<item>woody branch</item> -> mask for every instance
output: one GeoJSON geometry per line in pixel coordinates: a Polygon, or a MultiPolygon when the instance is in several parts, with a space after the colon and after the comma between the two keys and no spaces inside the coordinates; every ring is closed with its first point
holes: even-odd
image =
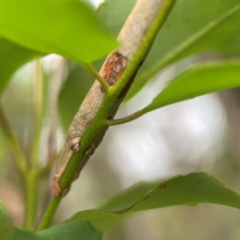
{"type": "Polygon", "coordinates": [[[100,77],[108,83],[109,87],[109,91],[105,91],[106,87],[103,87],[99,81],[95,81],[82,104],[81,105],[70,126],[64,148],[63,148],[56,168],[54,182],[54,194],[55,196],[50,204],[45,217],[40,228],[43,229],[49,224],[49,216],[53,214],[62,197],[67,191],[71,183],[76,177],[82,169],[95,148],[100,144],[108,127],[107,120],[113,118],[120,104],[125,96],[135,77],[137,72],[147,55],[158,31],[164,22],[173,5],[176,0],[138,0],[133,10],[126,21],[118,37],[120,43],[120,47],[109,55],[105,61],[99,73],[100,77]]]}

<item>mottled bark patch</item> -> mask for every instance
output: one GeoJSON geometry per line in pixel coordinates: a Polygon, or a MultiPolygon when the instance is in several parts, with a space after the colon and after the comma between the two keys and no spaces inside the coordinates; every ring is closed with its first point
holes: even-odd
{"type": "MultiPolygon", "coordinates": [[[[114,52],[108,57],[104,65],[104,67],[101,71],[101,76],[107,81],[110,86],[114,85],[120,77],[125,69],[127,65],[127,58],[118,52],[114,52]]],[[[102,87],[101,86],[102,91],[104,91],[102,87]]]]}

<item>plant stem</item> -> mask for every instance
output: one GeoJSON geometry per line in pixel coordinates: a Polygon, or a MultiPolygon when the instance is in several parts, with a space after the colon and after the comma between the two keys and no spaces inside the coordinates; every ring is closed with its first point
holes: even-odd
{"type": "Polygon", "coordinates": [[[36,60],[35,69],[36,67],[35,76],[34,97],[34,123],[35,121],[34,128],[33,141],[31,155],[31,165],[36,166],[38,166],[40,148],[41,134],[42,127],[43,113],[43,103],[44,83],[43,70],[41,58],[36,60]]]}
{"type": "Polygon", "coordinates": [[[70,126],[65,146],[62,150],[55,173],[54,184],[55,189],[60,189],[55,194],[59,197],[53,197],[41,224],[40,229],[43,230],[48,226],[65,190],[69,189],[72,182],[77,171],[82,169],[87,160],[87,153],[91,145],[97,147],[100,143],[107,129],[106,119],[113,117],[127,92],[137,72],[149,51],[158,31],[165,21],[175,1],[176,0],[139,0],[124,25],[118,37],[121,45],[117,50],[108,56],[99,74],[93,68],[86,68],[97,78],[99,82],[95,82],[81,105],[70,126]],[[106,72],[110,74],[105,80],[102,79],[106,72]],[[110,89],[106,82],[112,83],[110,89]],[[73,152],[72,146],[80,145],[76,147],[73,152]],[[103,85],[105,92],[101,91],[103,85]]]}
{"type": "Polygon", "coordinates": [[[50,224],[51,223],[52,217],[54,214],[58,206],[59,205],[61,200],[61,196],[56,196],[58,197],[54,197],[51,201],[48,207],[47,211],[46,211],[41,223],[38,230],[43,230],[47,228],[50,224]]]}
{"type": "Polygon", "coordinates": [[[25,226],[27,230],[34,231],[36,223],[37,207],[38,185],[38,179],[39,177],[38,170],[29,169],[25,174],[26,193],[26,197],[25,216],[25,226]]]}
{"type": "Polygon", "coordinates": [[[26,168],[26,159],[22,151],[18,141],[16,137],[12,131],[10,126],[4,113],[4,111],[0,103],[0,123],[2,127],[2,129],[4,133],[12,147],[16,162],[21,172],[24,172],[26,168]]]}
{"type": "Polygon", "coordinates": [[[146,113],[147,111],[144,110],[146,109],[142,109],[126,117],[120,119],[112,120],[107,120],[106,123],[108,126],[113,126],[123,124],[129,122],[138,118],[146,113]]]}
{"type": "Polygon", "coordinates": [[[88,72],[92,74],[95,79],[99,81],[99,82],[102,86],[105,92],[105,93],[109,93],[109,86],[106,80],[101,77],[101,76],[91,64],[87,64],[89,65],[85,65],[86,70],[90,71],[88,72]]]}
{"type": "Polygon", "coordinates": [[[34,96],[34,121],[33,142],[31,151],[30,162],[29,166],[24,175],[25,179],[26,189],[26,202],[25,223],[25,227],[29,230],[34,230],[36,225],[36,220],[38,205],[38,190],[37,192],[38,187],[40,174],[39,165],[40,146],[42,125],[43,115],[43,101],[44,85],[43,68],[41,59],[37,59],[35,66],[35,73],[34,92],[33,90],[34,96]]]}

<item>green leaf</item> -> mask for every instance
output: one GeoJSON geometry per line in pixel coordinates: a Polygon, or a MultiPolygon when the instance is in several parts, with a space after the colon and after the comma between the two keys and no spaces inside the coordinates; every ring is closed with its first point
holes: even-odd
{"type": "MultiPolygon", "coordinates": [[[[240,34],[240,5],[239,0],[234,0],[222,1],[216,0],[209,2],[209,0],[178,0],[175,5],[167,20],[161,29],[144,64],[141,68],[126,98],[128,99],[138,92],[144,85],[147,81],[165,67],[186,57],[204,52],[218,52],[236,55],[240,53],[240,46],[239,42],[240,34]]],[[[99,16],[111,30],[115,34],[119,32],[123,24],[126,17],[130,11],[136,0],[107,0],[105,4],[102,4],[98,11],[99,16]]]]}
{"type": "Polygon", "coordinates": [[[138,184],[134,186],[113,198],[101,206],[102,209],[88,210],[80,212],[74,215],[69,221],[76,221],[82,219],[91,221],[96,228],[106,230],[119,221],[123,219],[126,214],[146,210],[166,207],[180,205],[190,205],[190,206],[201,203],[211,203],[229,206],[240,209],[240,195],[239,195],[230,189],[224,186],[221,182],[205,173],[193,173],[183,176],[184,175],[177,176],[166,181],[161,181],[157,183],[145,183],[143,187],[138,184]],[[149,187],[147,191],[147,186],[149,187]]]}
{"type": "Polygon", "coordinates": [[[25,48],[12,42],[0,37],[0,89],[0,93],[3,91],[14,72],[21,66],[34,58],[42,56],[41,55],[41,53],[25,48]]]}
{"type": "Polygon", "coordinates": [[[57,53],[73,60],[79,63],[89,63],[103,57],[112,50],[117,47],[117,43],[96,18],[92,9],[82,1],[76,0],[20,0],[0,0],[0,35],[8,39],[25,47],[30,48],[45,53],[57,53]],[[9,16],[15,16],[10,18],[9,16]]]}
{"type": "Polygon", "coordinates": [[[13,232],[13,228],[7,211],[5,206],[0,200],[0,235],[2,239],[6,240],[10,240],[12,236],[13,232]]]}
{"type": "Polygon", "coordinates": [[[225,62],[207,63],[197,66],[193,67],[186,71],[181,74],[174,79],[145,109],[146,111],[150,111],[173,103],[196,97],[205,94],[239,86],[240,86],[240,62],[232,61],[230,62],[225,62]]]}
{"type": "Polygon", "coordinates": [[[12,236],[11,240],[44,240],[44,239],[31,232],[29,232],[25,230],[17,228],[16,228],[14,232],[13,237],[12,236]]]}
{"type": "Polygon", "coordinates": [[[67,240],[69,239],[74,240],[101,240],[102,238],[102,233],[96,230],[89,222],[85,221],[76,221],[72,222],[69,222],[52,227],[42,231],[37,234],[44,240],[60,240],[58,239],[67,240]]]}

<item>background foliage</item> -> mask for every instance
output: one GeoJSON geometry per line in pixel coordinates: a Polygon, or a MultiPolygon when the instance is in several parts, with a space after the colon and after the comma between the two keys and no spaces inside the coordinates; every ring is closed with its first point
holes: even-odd
{"type": "MultiPolygon", "coordinates": [[[[135,128],[124,130],[124,126],[116,127],[106,137],[105,144],[97,151],[96,156],[88,166],[82,176],[81,195],[74,193],[70,194],[61,206],[55,222],[66,222],[35,234],[13,227],[12,223],[22,226],[21,211],[14,210],[14,205],[23,208],[23,198],[17,197],[15,186],[23,190],[23,185],[12,161],[6,167],[6,160],[13,159],[7,150],[2,149],[4,171],[2,175],[0,196],[8,206],[11,219],[2,203],[0,209],[1,235],[6,239],[18,240],[25,239],[40,239],[52,240],[61,238],[92,239],[102,239],[103,231],[124,220],[130,213],[176,205],[186,205],[191,206],[201,203],[215,203],[240,208],[239,183],[239,159],[238,142],[239,98],[237,90],[220,94],[218,100],[211,96],[203,108],[215,101],[206,121],[217,121],[213,113],[218,108],[224,121],[217,128],[217,138],[213,138],[213,127],[208,129],[210,142],[208,147],[218,143],[221,150],[200,148],[208,140],[200,134],[207,130],[207,123],[196,118],[189,118],[196,113],[193,108],[187,108],[185,103],[159,110],[164,116],[153,113],[150,117],[151,124],[143,125],[139,120],[133,123],[135,128]],[[198,119],[191,133],[202,137],[201,144],[195,144],[195,148],[189,149],[191,138],[187,139],[191,121],[198,119]],[[152,173],[142,172],[134,179],[131,174],[147,164],[151,166],[156,177],[152,178],[152,173]],[[157,163],[161,158],[171,160],[168,171],[163,172],[157,163]],[[237,191],[231,190],[213,177],[203,173],[187,173],[206,170],[237,191]],[[150,151],[141,158],[141,147],[137,144],[144,144],[150,151]],[[152,132],[153,137],[136,133],[141,129],[152,132]],[[131,184],[143,179],[155,181],[141,182],[126,190],[131,184]],[[130,143],[120,136],[126,130],[130,143]],[[126,166],[119,164],[117,159],[127,159],[126,166]],[[108,195],[108,200],[99,206],[98,202],[108,195]],[[170,110],[178,108],[183,110],[173,114],[170,110]],[[156,148],[160,149],[153,156],[150,152],[156,148]],[[126,153],[122,156],[121,144],[126,153]],[[154,138],[155,132],[162,137],[154,138]],[[86,208],[94,208],[98,205],[96,209],[82,210],[86,208]],[[9,185],[4,187],[10,177],[9,185]],[[179,135],[181,128],[186,129],[179,135]],[[163,132],[164,126],[169,132],[163,132]],[[181,119],[174,123],[174,118],[181,119]],[[117,192],[117,196],[109,197],[117,192]],[[138,146],[131,152],[134,145],[138,146]],[[166,123],[160,118],[166,118],[166,123]],[[61,213],[65,215],[62,220],[61,213]],[[153,124],[153,129],[148,127],[153,124]],[[70,205],[72,210],[68,211],[70,205]],[[167,180],[171,176],[176,176],[167,180]]],[[[49,146],[42,146],[42,155],[40,159],[43,163],[60,147],[59,140],[64,134],[56,112],[57,104],[65,130],[94,80],[86,70],[92,61],[98,70],[105,55],[117,47],[118,43],[114,40],[135,3],[135,0],[107,0],[95,12],[91,5],[77,0],[28,1],[4,0],[0,3],[0,90],[2,94],[2,102],[12,127],[18,136],[25,155],[28,156],[31,143],[32,127],[30,122],[34,119],[31,114],[25,115],[25,111],[31,112],[33,107],[29,102],[29,97],[33,91],[31,84],[32,75],[29,66],[14,75],[15,71],[33,59],[55,53],[71,60],[64,60],[57,57],[50,57],[59,61],[55,66],[45,67],[45,88],[46,106],[41,137],[49,146]],[[61,75],[56,74],[60,67],[62,71],[61,75]],[[58,91],[61,86],[60,94],[58,100],[58,91]]],[[[125,104],[120,113],[127,115],[138,110],[141,104],[145,107],[145,113],[167,105],[208,93],[240,86],[239,74],[240,70],[239,56],[240,46],[240,5],[238,0],[216,1],[210,5],[208,0],[178,0],[166,22],[159,33],[150,53],[138,74],[135,82],[127,97],[128,101],[143,88],[142,92],[133,101],[125,104]],[[142,103],[139,99],[148,95],[148,100],[142,103]],[[158,78],[161,70],[162,78],[158,78]]],[[[228,208],[204,205],[196,208],[182,207],[152,212],[148,215],[142,215],[133,223],[129,222],[129,227],[121,225],[109,232],[108,239],[113,234],[115,239],[145,239],[141,229],[136,233],[134,225],[140,222],[150,239],[168,238],[221,239],[237,239],[240,233],[237,227],[239,220],[239,211],[228,208]],[[205,227],[207,221],[215,224],[220,231],[201,230],[200,223],[205,227]],[[149,216],[155,221],[152,227],[146,223],[149,216]],[[208,217],[201,216],[202,208],[208,217]],[[198,213],[200,220],[195,217],[191,220],[198,213]]],[[[46,207],[43,192],[51,191],[42,186],[39,200],[43,207],[40,212],[46,207]]],[[[201,117],[200,110],[197,114],[201,117]]],[[[146,121],[145,115],[142,121],[146,121]]]]}

